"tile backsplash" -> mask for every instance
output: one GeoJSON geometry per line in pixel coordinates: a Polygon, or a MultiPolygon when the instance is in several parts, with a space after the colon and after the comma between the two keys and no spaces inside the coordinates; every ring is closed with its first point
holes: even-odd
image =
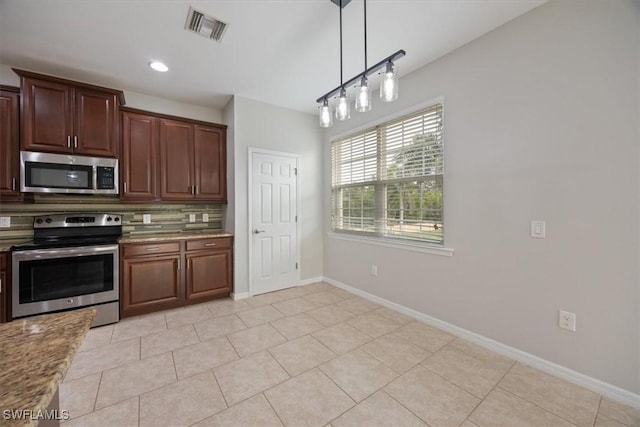
{"type": "Polygon", "coordinates": [[[9,240],[30,239],[33,235],[33,220],[35,216],[53,213],[82,212],[93,212],[119,214],[123,215],[123,235],[138,235],[172,233],[183,231],[208,230],[222,230],[222,221],[225,205],[221,204],[187,204],[158,202],[153,204],[143,203],[122,203],[117,197],[103,196],[36,195],[33,203],[0,203],[0,216],[11,216],[11,228],[0,228],[0,240],[9,240]],[[151,214],[151,224],[143,224],[143,214],[151,214]],[[189,222],[190,214],[195,214],[196,222],[189,222]],[[203,214],[208,214],[208,222],[203,222],[203,214]]]}

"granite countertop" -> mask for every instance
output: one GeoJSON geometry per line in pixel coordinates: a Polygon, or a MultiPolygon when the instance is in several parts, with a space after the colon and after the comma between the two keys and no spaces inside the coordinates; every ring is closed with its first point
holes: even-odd
{"type": "Polygon", "coordinates": [[[10,251],[10,248],[14,245],[25,243],[31,241],[31,239],[21,239],[17,240],[8,240],[0,241],[0,252],[10,251]]]}
{"type": "Polygon", "coordinates": [[[191,231],[174,233],[143,235],[124,236],[119,239],[119,243],[140,243],[151,242],[166,241],[187,239],[210,238],[233,237],[233,234],[225,231],[218,231],[205,230],[201,231],[191,231]]]}
{"type": "Polygon", "coordinates": [[[9,323],[0,324],[0,410],[0,426],[34,426],[38,424],[36,417],[39,412],[47,409],[75,354],[94,319],[96,311],[92,309],[85,309],[15,320],[9,323]],[[5,410],[20,410],[33,411],[24,419],[4,419],[5,410]]]}

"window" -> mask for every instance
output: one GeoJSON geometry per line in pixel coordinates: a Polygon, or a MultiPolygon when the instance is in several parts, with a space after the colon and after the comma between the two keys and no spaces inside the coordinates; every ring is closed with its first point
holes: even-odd
{"type": "Polygon", "coordinates": [[[442,104],[436,104],[420,111],[357,133],[332,142],[331,149],[332,185],[332,231],[391,239],[410,239],[443,246],[443,155],[442,104]]]}

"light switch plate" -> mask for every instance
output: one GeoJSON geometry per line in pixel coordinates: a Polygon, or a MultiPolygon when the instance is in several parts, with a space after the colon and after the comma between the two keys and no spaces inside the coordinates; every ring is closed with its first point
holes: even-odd
{"type": "Polygon", "coordinates": [[[193,214],[189,214],[189,222],[192,223],[196,222],[196,214],[191,213],[193,214]]]}
{"type": "Polygon", "coordinates": [[[546,236],[546,222],[541,220],[532,220],[531,223],[531,237],[538,238],[545,238],[546,236]]]}
{"type": "Polygon", "coordinates": [[[202,216],[202,222],[206,223],[207,222],[209,221],[209,214],[207,213],[203,213],[202,216]]]}
{"type": "Polygon", "coordinates": [[[0,228],[10,228],[11,222],[11,217],[0,217],[0,228]]]}
{"type": "Polygon", "coordinates": [[[151,215],[149,214],[143,214],[143,224],[150,224],[151,222],[151,215]]]}

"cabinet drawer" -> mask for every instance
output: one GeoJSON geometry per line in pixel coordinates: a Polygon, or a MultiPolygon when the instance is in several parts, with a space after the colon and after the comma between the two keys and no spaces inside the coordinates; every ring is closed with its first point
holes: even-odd
{"type": "Polygon", "coordinates": [[[169,253],[180,252],[180,242],[164,242],[162,243],[138,244],[125,244],[123,252],[124,252],[124,257],[158,254],[163,253],[169,253]]]}
{"type": "Polygon", "coordinates": [[[208,249],[228,249],[232,247],[232,237],[225,237],[223,238],[215,238],[192,240],[187,240],[186,245],[186,250],[188,251],[208,249]]]}

